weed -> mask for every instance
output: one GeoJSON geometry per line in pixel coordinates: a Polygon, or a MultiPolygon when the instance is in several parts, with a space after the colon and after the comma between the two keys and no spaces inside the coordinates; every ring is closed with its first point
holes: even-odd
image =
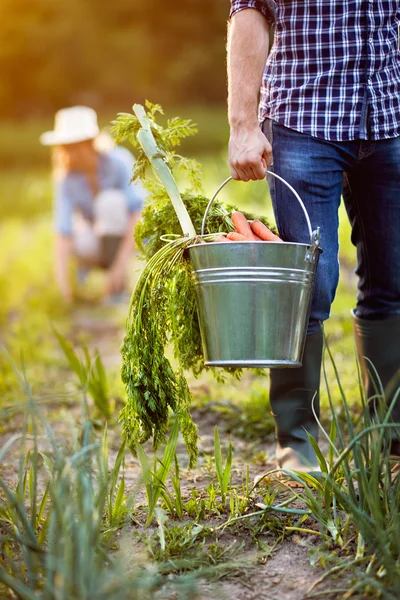
{"type": "MultiPolygon", "coordinates": [[[[76,446],[69,455],[59,445],[52,430],[32,397],[30,389],[23,374],[17,373],[28,396],[22,433],[11,438],[0,451],[0,464],[19,442],[20,459],[17,485],[13,487],[0,476],[0,593],[2,598],[17,596],[23,600],[57,600],[61,598],[113,600],[151,600],[157,590],[163,587],[165,582],[159,570],[144,568],[134,563],[127,568],[110,552],[109,537],[128,518],[133,499],[125,495],[124,478],[119,475],[123,465],[124,447],[120,448],[113,468],[109,468],[107,428],[101,443],[97,442],[91,421],[82,423],[82,436],[74,436],[76,446]],[[43,428],[51,448],[45,452],[39,449],[43,428]]],[[[185,599],[193,597],[195,586],[193,579],[182,579],[176,585],[168,583],[169,591],[179,589],[185,599]]]]}
{"type": "Polygon", "coordinates": [[[107,424],[104,429],[101,450],[101,459],[98,465],[99,474],[101,472],[100,480],[108,482],[105,506],[105,513],[104,520],[107,527],[105,534],[109,535],[122,525],[130,511],[133,498],[130,499],[130,503],[127,503],[128,498],[125,494],[125,479],[123,474],[118,484],[121,467],[123,467],[125,454],[125,445],[123,442],[117,454],[111,473],[109,473],[108,431],[107,424]]]}
{"type": "Polygon", "coordinates": [[[148,550],[153,559],[157,561],[161,572],[168,575],[195,572],[199,576],[214,580],[240,573],[251,567],[247,561],[239,561],[238,556],[243,549],[243,545],[234,543],[227,545],[220,544],[217,540],[206,543],[212,534],[210,529],[201,525],[191,522],[176,526],[168,526],[168,520],[159,508],[157,512],[158,530],[150,537],[145,538],[148,550]]]}
{"type": "Polygon", "coordinates": [[[179,421],[175,419],[170,436],[164,450],[163,456],[160,460],[155,455],[153,469],[151,469],[149,460],[144,450],[140,444],[136,445],[138,457],[140,461],[142,469],[142,477],[145,485],[148,504],[148,513],[146,523],[148,527],[152,522],[157,504],[158,500],[162,497],[165,504],[170,508],[172,513],[178,514],[182,508],[182,504],[179,486],[179,496],[176,503],[173,495],[169,492],[166,486],[166,481],[168,476],[175,456],[179,430],[179,421]],[[179,505],[176,511],[176,505],[179,505]]]}
{"type": "Polygon", "coordinates": [[[53,328],[60,345],[71,369],[77,376],[79,380],[81,390],[84,394],[88,392],[92,398],[96,407],[102,416],[108,419],[112,413],[112,408],[108,392],[107,380],[105,370],[99,352],[95,351],[93,359],[90,355],[89,350],[85,344],[83,347],[84,360],[80,359],[70,343],[54,328],[53,328]]]}
{"type": "MultiPolygon", "coordinates": [[[[364,399],[360,381],[360,392],[363,414],[356,429],[353,424],[351,413],[329,346],[327,350],[337,377],[337,384],[341,394],[346,422],[346,428],[350,439],[347,445],[332,403],[331,410],[333,419],[329,435],[321,428],[330,445],[328,462],[318,450],[315,440],[310,439],[315,448],[324,478],[324,485],[311,478],[302,476],[309,484],[299,496],[311,511],[312,516],[319,524],[322,532],[327,532],[337,546],[344,548],[351,540],[355,540],[355,557],[338,565],[339,570],[351,569],[357,572],[357,580],[350,586],[349,593],[373,593],[384,598],[395,598],[400,588],[400,517],[398,509],[400,502],[400,478],[393,475],[389,452],[390,440],[396,427],[391,420],[391,413],[400,393],[399,388],[389,407],[385,406],[383,391],[378,412],[372,418],[369,407],[364,399]]],[[[329,385],[328,394],[331,400],[329,385]]]]}
{"type": "Polygon", "coordinates": [[[180,471],[178,459],[175,454],[174,458],[175,464],[175,470],[174,474],[170,478],[172,483],[174,495],[170,494],[167,489],[164,489],[162,493],[162,499],[164,504],[169,511],[170,515],[174,516],[176,515],[179,520],[182,520],[185,507],[183,502],[181,490],[180,475],[180,471]]]}
{"type": "Polygon", "coordinates": [[[152,538],[147,537],[143,538],[148,542],[148,548],[153,558],[158,561],[170,558],[184,555],[193,551],[198,552],[199,546],[204,547],[204,541],[209,533],[206,528],[191,521],[181,525],[171,526],[167,526],[168,520],[164,512],[160,508],[156,508],[156,513],[158,528],[152,538]]]}
{"type": "Polygon", "coordinates": [[[222,506],[225,507],[229,484],[231,477],[232,455],[232,444],[230,440],[227,459],[224,467],[223,468],[220,440],[217,426],[215,426],[214,433],[214,449],[215,465],[221,498],[222,506]]]}

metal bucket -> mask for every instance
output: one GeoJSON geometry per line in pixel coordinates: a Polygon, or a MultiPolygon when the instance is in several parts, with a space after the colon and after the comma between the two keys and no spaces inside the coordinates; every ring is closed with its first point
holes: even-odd
{"type": "MultiPolygon", "coordinates": [[[[313,287],[320,252],[319,243],[319,229],[313,232],[305,206],[295,190],[279,176],[271,172],[270,174],[285,183],[297,197],[305,215],[311,240],[310,244],[256,241],[227,243],[215,242],[193,245],[188,248],[190,259],[195,273],[197,306],[206,366],[241,367],[300,367],[303,353],[310,310],[313,287]]],[[[231,178],[230,176],[218,189],[210,201],[203,219],[202,235],[209,210],[218,193],[231,178]]]]}

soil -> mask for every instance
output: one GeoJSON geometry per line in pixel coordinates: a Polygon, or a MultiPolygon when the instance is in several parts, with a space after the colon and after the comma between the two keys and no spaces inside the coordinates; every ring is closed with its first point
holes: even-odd
{"type": "MultiPolygon", "coordinates": [[[[242,550],[235,558],[238,564],[245,560],[247,566],[238,568],[236,573],[215,583],[202,582],[199,600],[217,600],[226,598],[232,600],[302,600],[307,598],[307,591],[324,573],[323,569],[310,563],[310,550],[318,547],[320,537],[309,535],[287,534],[268,557],[264,557],[251,538],[250,532],[243,528],[232,532],[227,527],[218,537],[218,544],[243,546],[242,550]]],[[[273,468],[274,443],[273,433],[268,439],[245,441],[233,433],[227,434],[223,412],[209,411],[205,405],[194,411],[194,419],[199,428],[200,440],[200,457],[196,468],[190,471],[181,469],[182,492],[185,499],[189,499],[193,490],[203,494],[213,475],[213,467],[209,457],[213,455],[214,426],[218,424],[224,456],[230,437],[234,447],[233,481],[240,484],[248,465],[251,479],[273,468]]],[[[103,311],[88,307],[79,309],[75,315],[71,335],[71,339],[85,332],[90,347],[98,347],[105,366],[115,370],[120,361],[119,349],[123,336],[122,315],[126,309],[125,305],[116,307],[115,315],[109,313],[106,320],[103,311]]],[[[125,479],[127,490],[136,492],[136,507],[144,516],[146,503],[144,492],[138,485],[140,467],[137,459],[130,455],[126,458],[125,479]]],[[[67,400],[55,414],[53,404],[51,423],[61,444],[65,443],[69,434],[63,414],[79,414],[79,401],[67,400]]],[[[144,533],[145,527],[136,525],[126,529],[120,534],[124,539],[124,546],[135,538],[134,532],[144,533]]],[[[2,464],[2,476],[9,480],[13,479],[16,473],[15,463],[2,464]]],[[[110,456],[116,456],[119,440],[119,431],[110,432],[111,450],[110,456]]],[[[1,447],[16,431],[19,425],[14,420],[13,427],[0,436],[1,447]]],[[[178,447],[178,458],[183,465],[188,463],[184,445],[178,447]]],[[[277,535],[266,531],[261,538],[272,546],[277,535]]],[[[228,519],[229,511],[214,523],[219,525],[228,519]]],[[[201,381],[196,381],[196,393],[201,393],[201,385],[208,386],[201,381]]],[[[323,598],[341,598],[343,595],[327,594],[323,598]]],[[[327,588],[325,582],[317,588],[321,592],[327,588]]],[[[337,582],[330,582],[330,587],[338,587],[337,582]]],[[[46,440],[42,440],[41,445],[46,448],[46,440]]],[[[255,501],[263,500],[261,495],[255,501]]],[[[139,523],[145,520],[139,517],[139,523]]]]}

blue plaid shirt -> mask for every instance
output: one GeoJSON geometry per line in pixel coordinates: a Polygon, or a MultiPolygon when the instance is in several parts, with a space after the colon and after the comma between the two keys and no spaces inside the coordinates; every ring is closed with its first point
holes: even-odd
{"type": "Polygon", "coordinates": [[[274,43],[267,61],[262,81],[259,112],[260,121],[270,118],[289,128],[328,140],[343,141],[358,139],[369,139],[376,140],[400,136],[400,63],[399,40],[400,0],[231,0],[231,17],[243,9],[253,8],[261,12],[271,24],[275,24],[274,43]]]}

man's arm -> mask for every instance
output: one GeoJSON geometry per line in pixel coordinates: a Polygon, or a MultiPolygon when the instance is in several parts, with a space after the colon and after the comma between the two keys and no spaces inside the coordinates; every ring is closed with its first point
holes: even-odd
{"type": "Polygon", "coordinates": [[[232,177],[245,181],[265,178],[265,169],[272,162],[272,148],[260,129],[257,117],[258,99],[264,70],[269,48],[269,25],[267,20],[261,12],[253,9],[246,9],[234,14],[229,25],[228,36],[228,115],[230,127],[229,160],[232,177]]]}

